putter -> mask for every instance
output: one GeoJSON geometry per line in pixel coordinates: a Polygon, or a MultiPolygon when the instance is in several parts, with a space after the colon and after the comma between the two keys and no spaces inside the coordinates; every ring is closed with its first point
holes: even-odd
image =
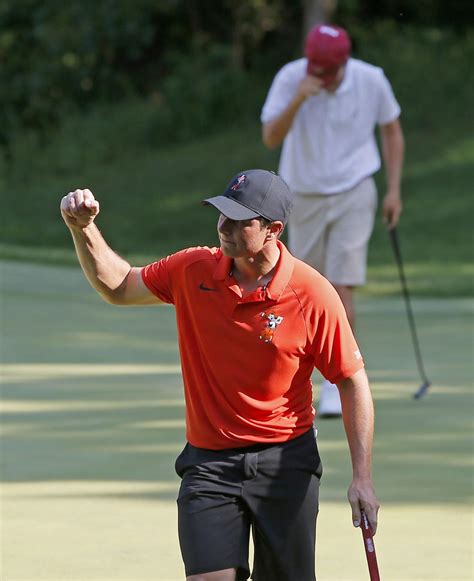
{"type": "Polygon", "coordinates": [[[361,527],[365,551],[369,570],[370,581],[380,581],[380,576],[377,561],[374,541],[373,540],[373,534],[365,512],[361,509],[361,527]]]}
{"type": "Polygon", "coordinates": [[[422,380],[422,384],[414,394],[414,399],[419,399],[426,393],[431,384],[425,372],[419,344],[413,312],[411,306],[410,297],[403,266],[398,235],[395,227],[389,230],[389,234],[398,268],[400,280],[405,301],[409,324],[412,337],[415,354],[418,370],[422,380]]]}

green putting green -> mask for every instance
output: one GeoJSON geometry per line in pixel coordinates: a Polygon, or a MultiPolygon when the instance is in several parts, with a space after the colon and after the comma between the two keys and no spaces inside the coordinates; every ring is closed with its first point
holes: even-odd
{"type": "MultiPolygon", "coordinates": [[[[169,306],[149,308],[116,308],[103,303],[88,286],[78,269],[3,262],[1,266],[2,363],[1,516],[1,579],[7,581],[124,581],[176,581],[185,578],[177,543],[175,497],[179,482],[174,472],[174,459],[184,444],[184,411],[173,309],[169,306]]],[[[373,391],[377,412],[374,476],[382,506],[379,531],[375,539],[382,580],[405,581],[472,580],[472,451],[472,347],[472,302],[466,299],[413,299],[413,304],[426,370],[434,386],[421,401],[411,399],[420,384],[402,297],[361,299],[358,305],[358,333],[373,391]]],[[[368,577],[360,531],[353,529],[345,495],[351,467],[340,420],[317,420],[324,469],[317,545],[319,581],[363,581],[368,577]]],[[[318,377],[315,373],[315,398],[318,393],[318,377]]]]}

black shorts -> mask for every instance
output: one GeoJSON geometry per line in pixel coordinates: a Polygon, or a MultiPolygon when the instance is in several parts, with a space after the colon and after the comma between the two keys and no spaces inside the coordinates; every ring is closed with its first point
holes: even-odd
{"type": "Polygon", "coordinates": [[[318,508],[319,486],[322,469],[314,430],[310,429],[305,434],[282,444],[259,444],[237,449],[211,450],[194,447],[188,443],[176,461],[176,471],[182,480],[178,498],[178,525],[180,546],[187,576],[232,568],[237,569],[237,581],[249,578],[249,536],[252,529],[254,548],[254,558],[252,578],[257,581],[315,581],[315,537],[318,508]]]}

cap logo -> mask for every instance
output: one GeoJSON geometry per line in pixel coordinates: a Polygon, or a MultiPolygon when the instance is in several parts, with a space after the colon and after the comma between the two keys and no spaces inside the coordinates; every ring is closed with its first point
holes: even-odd
{"type": "Polygon", "coordinates": [[[232,185],[230,189],[235,191],[239,188],[242,183],[244,183],[247,178],[248,177],[244,174],[242,174],[242,175],[238,177],[234,184],[232,185]]]}
{"type": "Polygon", "coordinates": [[[329,26],[324,25],[319,28],[319,30],[322,34],[326,34],[336,39],[339,35],[339,31],[329,26]]]}

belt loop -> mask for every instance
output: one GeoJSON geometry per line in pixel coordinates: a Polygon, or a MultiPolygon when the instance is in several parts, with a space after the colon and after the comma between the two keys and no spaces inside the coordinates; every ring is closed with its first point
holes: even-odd
{"type": "Polygon", "coordinates": [[[244,453],[244,474],[247,479],[253,478],[257,475],[258,459],[258,453],[255,452],[251,453],[244,453]]]}

